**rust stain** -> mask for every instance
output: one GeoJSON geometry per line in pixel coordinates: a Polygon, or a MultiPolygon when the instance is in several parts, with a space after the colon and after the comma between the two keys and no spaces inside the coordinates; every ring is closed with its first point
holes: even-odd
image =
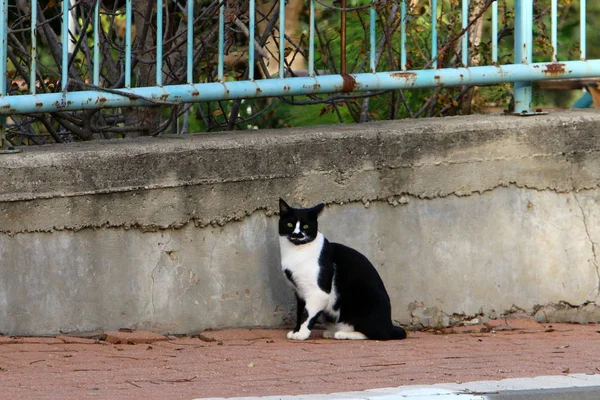
{"type": "Polygon", "coordinates": [[[288,85],[284,85],[283,88],[283,89],[285,92],[289,92],[291,89],[292,88],[288,85]]]}
{"type": "MultiPolygon", "coordinates": [[[[416,77],[416,73],[414,72],[393,72],[395,73],[391,73],[390,76],[391,78],[400,79],[410,80],[415,78],[416,77]]],[[[439,76],[436,76],[436,79],[439,79],[439,76]]]]}
{"type": "Polygon", "coordinates": [[[261,89],[257,87],[256,90],[256,94],[258,95],[262,93],[262,90],[261,89]]]}
{"type": "Polygon", "coordinates": [[[344,93],[348,93],[354,91],[356,84],[355,78],[350,75],[344,74],[346,75],[342,75],[343,83],[342,88],[342,92],[344,93]]]}
{"type": "Polygon", "coordinates": [[[319,90],[321,87],[321,85],[317,83],[316,83],[312,85],[303,85],[303,89],[315,91],[315,92],[319,90]]]}
{"type": "Polygon", "coordinates": [[[561,63],[553,63],[545,65],[546,70],[542,71],[545,75],[546,74],[554,76],[561,75],[565,74],[565,64],[561,63]]]}
{"type": "Polygon", "coordinates": [[[199,91],[195,90],[191,92],[192,96],[196,97],[200,95],[199,91]]]}
{"type": "Polygon", "coordinates": [[[35,104],[36,108],[40,108],[43,107],[44,104],[41,102],[39,102],[35,104]]]}

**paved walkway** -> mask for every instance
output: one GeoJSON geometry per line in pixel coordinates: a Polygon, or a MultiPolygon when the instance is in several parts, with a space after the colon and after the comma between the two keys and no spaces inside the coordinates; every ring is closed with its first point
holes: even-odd
{"type": "Polygon", "coordinates": [[[487,326],[477,326],[426,332],[410,332],[407,340],[386,342],[366,341],[341,341],[312,338],[303,342],[287,341],[284,330],[238,329],[204,332],[200,338],[174,338],[142,344],[116,344],[103,341],[67,337],[47,338],[15,338],[0,336],[0,399],[81,399],[88,398],[121,399],[130,398],[161,399],[312,394],[356,391],[412,385],[425,385],[539,376],[543,375],[600,374],[600,325],[538,324],[534,321],[524,319],[487,326]]]}

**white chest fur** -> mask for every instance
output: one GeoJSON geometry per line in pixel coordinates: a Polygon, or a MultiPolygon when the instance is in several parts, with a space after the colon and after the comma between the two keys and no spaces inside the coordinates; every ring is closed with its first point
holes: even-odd
{"type": "Polygon", "coordinates": [[[281,265],[283,271],[288,270],[291,274],[295,285],[294,288],[299,296],[309,303],[315,304],[321,310],[325,310],[332,316],[337,317],[339,313],[333,309],[337,296],[333,287],[330,293],[326,293],[319,287],[318,282],[320,270],[319,260],[325,239],[323,235],[319,232],[316,238],[312,242],[301,245],[295,245],[289,241],[286,237],[280,237],[281,265]]]}
{"type": "Polygon", "coordinates": [[[324,243],[324,236],[319,232],[314,241],[300,245],[296,245],[292,243],[285,237],[280,237],[281,266],[284,271],[289,270],[292,274],[295,285],[299,295],[303,296],[314,290],[318,290],[318,279],[320,268],[318,260],[324,243]]]}

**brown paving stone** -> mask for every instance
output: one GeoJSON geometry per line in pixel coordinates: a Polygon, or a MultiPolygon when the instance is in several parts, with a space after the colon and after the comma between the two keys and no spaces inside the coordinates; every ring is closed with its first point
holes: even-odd
{"type": "Polygon", "coordinates": [[[16,337],[17,343],[21,343],[42,344],[59,344],[64,343],[63,341],[54,337],[16,337]]]}
{"type": "Polygon", "coordinates": [[[18,343],[18,339],[8,336],[4,336],[0,335],[0,345],[7,344],[13,344],[18,343]]]}
{"type": "Polygon", "coordinates": [[[66,344],[93,344],[97,343],[97,339],[84,338],[72,336],[63,335],[59,335],[55,338],[66,344]]]}
{"type": "Polygon", "coordinates": [[[594,325],[541,324],[538,329],[521,329],[482,333],[478,332],[443,334],[432,332],[410,332],[408,340],[387,342],[367,341],[336,341],[314,337],[304,342],[292,342],[285,339],[286,330],[242,329],[203,332],[203,338],[181,338],[148,344],[70,343],[57,343],[33,339],[0,345],[0,398],[15,399],[84,399],[89,398],[122,399],[138,398],[151,399],[192,399],[197,397],[327,393],[416,384],[426,384],[563,374],[567,370],[571,373],[600,373],[600,326],[594,325]]]}
{"type": "Polygon", "coordinates": [[[139,330],[141,331],[109,331],[105,332],[106,336],[104,340],[109,343],[118,344],[144,344],[153,343],[159,341],[166,341],[168,337],[152,332],[139,330]]]}
{"type": "Polygon", "coordinates": [[[510,314],[505,317],[493,320],[488,321],[487,325],[497,330],[502,328],[506,328],[516,330],[545,330],[546,328],[532,317],[530,315],[522,313],[516,313],[514,314],[510,314]]]}

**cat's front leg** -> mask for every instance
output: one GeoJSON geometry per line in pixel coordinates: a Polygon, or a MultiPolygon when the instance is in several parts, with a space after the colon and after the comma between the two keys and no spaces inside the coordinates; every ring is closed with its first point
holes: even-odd
{"type": "Polygon", "coordinates": [[[296,293],[297,307],[296,325],[293,331],[288,332],[287,337],[288,339],[297,340],[305,340],[310,334],[310,330],[307,336],[303,339],[298,338],[304,335],[299,333],[303,322],[306,320],[307,316],[306,306],[306,302],[296,293]]]}
{"type": "Polygon", "coordinates": [[[305,340],[309,338],[312,329],[322,311],[326,305],[323,301],[314,299],[306,302],[297,296],[298,301],[297,320],[297,324],[295,330],[287,333],[287,338],[293,340],[305,340]]]}

